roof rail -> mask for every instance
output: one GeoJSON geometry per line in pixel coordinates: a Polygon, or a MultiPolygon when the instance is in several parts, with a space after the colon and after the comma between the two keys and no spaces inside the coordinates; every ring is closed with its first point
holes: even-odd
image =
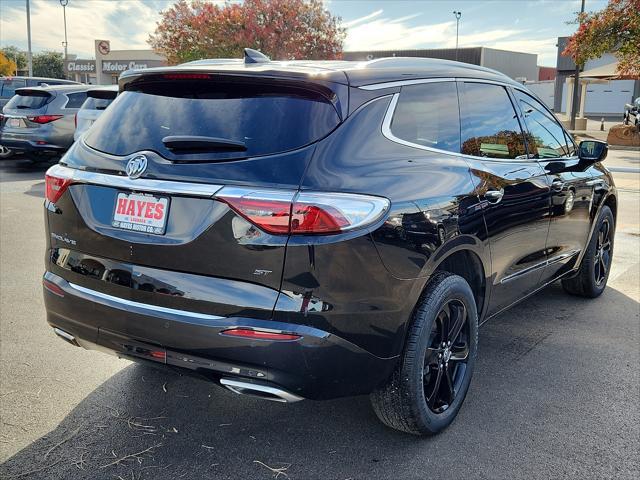
{"type": "Polygon", "coordinates": [[[253,49],[248,48],[244,48],[244,63],[264,63],[272,61],[269,57],[258,51],[253,49]]]}

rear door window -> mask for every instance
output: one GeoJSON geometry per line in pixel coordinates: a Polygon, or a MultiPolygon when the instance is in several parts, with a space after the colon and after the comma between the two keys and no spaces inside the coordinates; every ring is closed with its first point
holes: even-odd
{"type": "Polygon", "coordinates": [[[513,105],[504,87],[492,84],[463,82],[459,84],[461,89],[460,111],[462,127],[461,131],[462,143],[461,150],[463,154],[481,157],[509,159],[520,158],[526,158],[526,151],[523,134],[513,105]]]}
{"type": "Polygon", "coordinates": [[[14,96],[17,88],[25,87],[26,83],[24,79],[3,79],[0,86],[1,90],[0,94],[0,98],[10,98],[14,96]]]}
{"type": "Polygon", "coordinates": [[[79,109],[87,98],[86,92],[80,92],[76,93],[67,94],[68,100],[64,108],[71,109],[79,109]]]}
{"type": "Polygon", "coordinates": [[[101,98],[97,98],[88,96],[82,105],[82,110],[105,110],[113,101],[113,99],[101,98]]]}
{"type": "Polygon", "coordinates": [[[391,132],[398,138],[419,145],[459,153],[460,149],[460,125],[457,90],[455,82],[432,83],[413,85],[403,87],[396,107],[391,125],[391,132]]]}
{"type": "Polygon", "coordinates": [[[297,86],[260,82],[252,83],[237,81],[233,83],[210,80],[180,80],[176,81],[158,81],[128,86],[129,91],[122,92],[94,125],[85,140],[88,145],[100,151],[116,155],[126,155],[143,150],[152,150],[171,160],[206,159],[221,160],[271,154],[296,149],[320,139],[332,131],[339,124],[339,117],[332,103],[319,93],[297,86]],[[243,143],[247,149],[241,152],[219,151],[198,152],[188,151],[173,151],[165,146],[162,139],[168,136],[203,136],[243,143]]]}
{"type": "Polygon", "coordinates": [[[25,91],[19,92],[9,100],[5,107],[7,109],[38,109],[44,107],[50,100],[52,98],[50,94],[46,92],[34,90],[25,91]]]}

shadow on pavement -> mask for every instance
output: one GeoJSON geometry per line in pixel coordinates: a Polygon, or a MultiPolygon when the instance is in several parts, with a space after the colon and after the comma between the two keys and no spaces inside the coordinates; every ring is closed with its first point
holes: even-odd
{"type": "Polygon", "coordinates": [[[30,158],[23,155],[19,155],[5,160],[0,160],[0,183],[41,179],[44,180],[44,174],[51,165],[57,162],[59,157],[42,159],[35,161],[30,158]]]}
{"type": "MultiPolygon", "coordinates": [[[[454,425],[436,438],[419,438],[393,431],[379,424],[365,397],[284,405],[239,396],[202,381],[136,365],[129,366],[105,382],[71,411],[56,429],[24,448],[0,467],[1,478],[65,479],[88,478],[94,479],[259,478],[299,479],[320,478],[435,478],[446,472],[446,478],[477,478],[604,477],[631,478],[637,471],[638,432],[637,379],[638,353],[638,302],[609,287],[600,300],[590,301],[566,295],[555,285],[481,328],[479,361],[468,399],[454,425]]],[[[67,376],[81,378],[83,372],[69,372],[67,376]]]]}

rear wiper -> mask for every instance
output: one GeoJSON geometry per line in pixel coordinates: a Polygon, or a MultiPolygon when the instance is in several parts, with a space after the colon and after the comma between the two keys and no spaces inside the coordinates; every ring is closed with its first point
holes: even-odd
{"type": "Polygon", "coordinates": [[[29,109],[30,107],[31,106],[23,105],[17,105],[16,108],[19,109],[29,109]]]}
{"type": "Polygon", "coordinates": [[[246,151],[247,147],[244,142],[236,141],[222,138],[203,136],[196,136],[187,135],[183,136],[167,136],[162,139],[163,144],[169,149],[174,150],[195,151],[193,150],[214,151],[246,151]]]}

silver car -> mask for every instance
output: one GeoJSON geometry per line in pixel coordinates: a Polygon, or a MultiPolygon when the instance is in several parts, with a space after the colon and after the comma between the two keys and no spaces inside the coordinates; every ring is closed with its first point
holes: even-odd
{"type": "MultiPolygon", "coordinates": [[[[15,94],[15,90],[19,88],[26,87],[53,85],[72,84],[78,85],[80,83],[68,80],[40,77],[8,76],[2,76],[0,79],[0,114],[2,109],[15,94]]],[[[12,155],[12,151],[4,146],[0,145],[0,159],[7,158],[12,155]]]]}
{"type": "Polygon", "coordinates": [[[112,85],[114,86],[95,87],[87,91],[87,97],[76,115],[76,127],[74,135],[74,140],[78,140],[83,133],[89,129],[89,128],[107,108],[116,97],[118,93],[118,85],[112,85]]]}
{"type": "Polygon", "coordinates": [[[35,154],[43,154],[60,153],[66,151],[74,141],[73,136],[75,128],[75,115],[86,98],[86,91],[93,87],[85,85],[60,85],[43,87],[21,88],[16,90],[16,94],[3,108],[0,132],[0,144],[12,150],[35,154]]]}

